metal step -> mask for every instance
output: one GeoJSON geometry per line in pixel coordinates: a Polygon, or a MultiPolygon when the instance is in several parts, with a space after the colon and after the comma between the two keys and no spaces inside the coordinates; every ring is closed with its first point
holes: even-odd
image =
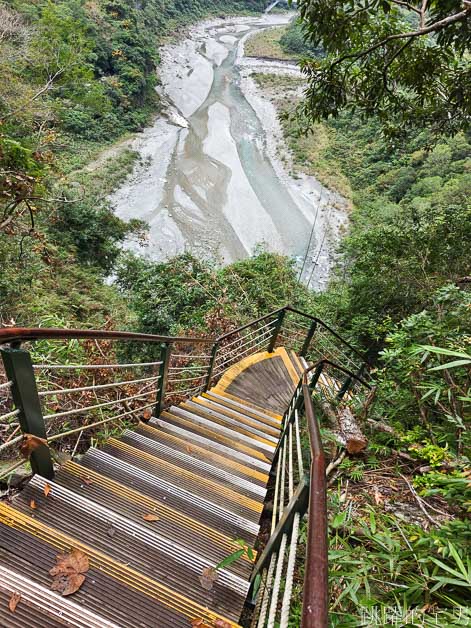
{"type": "Polygon", "coordinates": [[[249,417],[239,409],[234,408],[230,408],[219,402],[219,400],[210,399],[205,396],[200,396],[192,398],[191,402],[213,410],[215,412],[224,417],[228,417],[238,422],[242,425],[254,428],[257,431],[253,433],[260,433],[265,439],[269,435],[277,442],[280,430],[280,425],[275,426],[269,425],[262,420],[258,418],[249,417]]]}
{"type": "Polygon", "coordinates": [[[229,486],[258,501],[263,502],[266,493],[266,489],[249,481],[232,474],[201,459],[194,457],[189,454],[173,449],[165,444],[149,438],[131,430],[126,430],[119,440],[150,454],[157,458],[161,458],[181,467],[202,475],[213,480],[221,482],[222,485],[229,486]]]}
{"type": "Polygon", "coordinates": [[[4,565],[0,564],[0,601],[2,610],[0,620],[0,626],[23,628],[29,627],[36,628],[62,626],[68,626],[72,625],[78,628],[120,628],[113,622],[109,621],[86,608],[77,604],[69,598],[65,598],[4,565]],[[14,612],[7,612],[8,604],[14,594],[21,596],[14,612]]]}
{"type": "MultiPolygon", "coordinates": [[[[159,501],[151,498],[131,488],[73,462],[67,462],[63,469],[56,475],[55,482],[141,525],[148,529],[157,531],[160,535],[172,541],[176,539],[191,551],[198,547],[198,553],[209,561],[217,563],[240,548],[229,535],[224,535],[221,531],[170,507],[164,500],[159,501]],[[158,525],[154,522],[147,522],[142,518],[149,513],[158,513],[158,525]]],[[[228,570],[244,578],[249,578],[252,564],[246,557],[231,564],[228,570]]]]}
{"type": "Polygon", "coordinates": [[[247,447],[242,446],[238,448],[238,443],[234,443],[230,438],[226,438],[209,430],[204,431],[200,430],[189,421],[185,421],[167,411],[166,411],[157,419],[150,419],[149,424],[157,429],[166,430],[187,439],[191,443],[196,442],[222,454],[227,455],[229,459],[237,460],[263,472],[269,473],[271,466],[267,461],[261,460],[266,456],[262,456],[257,452],[253,452],[247,447]],[[255,453],[257,457],[250,455],[251,453],[255,453]],[[175,419],[181,419],[176,422],[175,419]]]}
{"type": "Polygon", "coordinates": [[[256,427],[242,423],[238,417],[219,411],[217,407],[213,405],[207,400],[196,400],[192,401],[187,401],[180,405],[180,409],[184,409],[209,419],[219,425],[227,426],[238,433],[246,435],[260,443],[264,443],[267,445],[276,446],[277,440],[277,436],[270,435],[268,431],[266,432],[256,427]]]}
{"type": "Polygon", "coordinates": [[[198,459],[204,459],[218,468],[227,470],[230,473],[238,477],[246,479],[253,484],[265,488],[267,481],[267,474],[263,472],[255,470],[253,466],[249,462],[245,464],[238,460],[236,452],[227,448],[222,452],[217,450],[217,445],[213,444],[209,441],[198,445],[189,432],[179,435],[173,434],[158,426],[141,423],[135,429],[135,433],[141,434],[150,440],[154,440],[168,444],[173,449],[184,452],[198,459]]]}
{"type": "Polygon", "coordinates": [[[216,393],[210,390],[210,391],[203,393],[202,397],[209,399],[217,403],[225,406],[243,413],[247,416],[250,416],[275,428],[279,430],[281,426],[281,418],[275,418],[275,415],[271,415],[265,414],[253,408],[225,395],[216,393]]]}
{"type": "Polygon", "coordinates": [[[126,562],[118,560],[61,531],[3,503],[0,503],[0,548],[9,549],[1,555],[1,564],[11,567],[17,565],[25,576],[44,586],[51,586],[48,572],[55,563],[56,554],[75,548],[85,553],[91,563],[83,585],[74,595],[74,601],[124,628],[167,626],[187,628],[192,619],[200,617],[212,623],[217,617],[229,622],[233,627],[237,624],[187,596],[179,590],[173,590],[168,586],[129,566],[126,562]]]}
{"type": "Polygon", "coordinates": [[[109,439],[102,451],[112,455],[115,459],[131,464],[134,468],[148,473],[159,481],[183,490],[197,498],[206,499],[213,503],[218,504],[227,511],[255,522],[259,520],[263,505],[260,501],[244,496],[242,492],[238,492],[208,478],[153,456],[124,442],[113,439],[109,439]]]}
{"type": "MultiPolygon", "coordinates": [[[[217,608],[212,606],[208,599],[207,593],[201,586],[199,578],[204,569],[216,565],[198,555],[197,551],[190,551],[175,541],[170,541],[149,528],[128,519],[53,482],[49,482],[36,475],[14,504],[15,508],[27,514],[31,511],[29,507],[30,500],[34,499],[36,506],[34,516],[36,520],[72,537],[77,540],[147,576],[158,583],[178,590],[179,585],[184,581],[186,595],[201,605],[207,605],[236,621],[233,609],[243,606],[249,582],[224,569],[220,570],[213,588],[214,600],[217,600],[217,608]],[[43,490],[47,483],[50,487],[50,494],[45,498],[43,490]]],[[[153,525],[158,530],[158,521],[153,525]]]]}
{"type": "Polygon", "coordinates": [[[260,527],[253,522],[240,517],[212,502],[170,483],[113,456],[100,450],[90,449],[82,460],[81,464],[133,488],[152,498],[165,501],[173,508],[180,510],[189,516],[197,518],[201,520],[211,527],[215,527],[233,538],[244,538],[252,544],[260,527]]]}

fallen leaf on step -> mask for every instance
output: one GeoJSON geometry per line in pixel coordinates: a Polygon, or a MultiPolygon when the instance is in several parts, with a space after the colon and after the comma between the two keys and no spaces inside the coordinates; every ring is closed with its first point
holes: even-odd
{"type": "Polygon", "coordinates": [[[42,445],[47,445],[47,440],[38,437],[27,433],[23,435],[23,439],[19,447],[21,455],[25,458],[29,458],[32,453],[39,447],[42,445]]]}
{"type": "Polygon", "coordinates": [[[51,490],[51,486],[50,485],[46,483],[43,490],[46,497],[50,494],[51,490]]]}
{"type": "Polygon", "coordinates": [[[208,567],[203,569],[202,573],[199,577],[200,582],[203,588],[209,591],[213,588],[215,582],[216,582],[218,575],[215,569],[211,567],[208,567]]]}
{"type": "Polygon", "coordinates": [[[231,628],[231,624],[230,623],[225,621],[225,620],[220,619],[216,619],[214,623],[214,627],[217,628],[231,628]]]}
{"type": "Polygon", "coordinates": [[[192,449],[189,445],[186,445],[186,450],[188,454],[191,454],[193,450],[192,449]]]}
{"type": "Polygon", "coordinates": [[[87,477],[82,478],[83,483],[87,485],[89,485],[93,483],[93,481],[89,476],[85,476],[87,477]]]}
{"type": "Polygon", "coordinates": [[[37,507],[36,503],[34,499],[31,499],[29,504],[31,509],[36,509],[37,507]]]}
{"type": "Polygon", "coordinates": [[[85,575],[77,573],[73,573],[68,575],[62,575],[55,577],[51,585],[51,590],[60,592],[62,596],[67,596],[72,594],[79,590],[85,580],[85,575]]]}
{"type": "Polygon", "coordinates": [[[112,525],[108,528],[107,533],[107,535],[111,538],[113,538],[115,536],[116,532],[116,528],[112,525]]]}
{"type": "Polygon", "coordinates": [[[58,591],[64,596],[70,595],[76,592],[82,585],[85,580],[84,574],[89,570],[89,560],[87,555],[78,549],[74,549],[67,553],[61,554],[56,557],[56,565],[48,572],[54,578],[51,586],[51,590],[58,591]]]}
{"type": "Polygon", "coordinates": [[[142,416],[144,420],[148,421],[152,417],[152,413],[150,409],[147,409],[143,411],[143,415],[142,416]]]}
{"type": "Polygon", "coordinates": [[[156,515],[152,514],[147,514],[143,516],[143,518],[144,520],[150,522],[159,521],[160,519],[161,518],[156,515]]]}
{"type": "Polygon", "coordinates": [[[210,623],[212,624],[207,623],[204,619],[200,618],[199,619],[195,619],[191,621],[191,626],[194,628],[212,628],[214,624],[210,623]]]}
{"type": "Polygon", "coordinates": [[[9,605],[8,605],[10,612],[14,613],[19,602],[20,602],[21,598],[21,594],[19,593],[13,593],[9,601],[9,605]]]}

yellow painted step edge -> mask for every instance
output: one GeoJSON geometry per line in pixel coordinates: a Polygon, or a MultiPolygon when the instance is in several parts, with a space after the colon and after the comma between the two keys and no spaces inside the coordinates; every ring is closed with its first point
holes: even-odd
{"type": "Polygon", "coordinates": [[[266,439],[245,429],[243,425],[235,426],[227,423],[222,419],[209,413],[210,408],[204,404],[198,404],[199,406],[197,411],[192,406],[188,406],[187,402],[182,402],[179,407],[195,414],[201,413],[203,417],[217,424],[244,435],[252,439],[269,446],[275,449],[276,445],[273,441],[266,439]]]}
{"type": "MultiPolygon", "coordinates": [[[[123,500],[137,504],[142,508],[143,513],[154,512],[161,517],[171,520],[176,520],[183,525],[200,533],[226,550],[229,554],[240,549],[240,545],[236,544],[231,538],[224,535],[219,531],[184,514],[171,508],[162,502],[153,499],[139,492],[83,466],[71,461],[67,461],[63,468],[68,472],[80,479],[89,480],[94,484],[101,486],[123,500]]],[[[243,559],[252,564],[252,561],[244,554],[243,559]]]]}
{"type": "Polygon", "coordinates": [[[256,501],[226,487],[216,482],[214,482],[200,475],[195,474],[182,468],[125,443],[114,438],[110,438],[106,443],[126,452],[127,452],[152,464],[158,468],[164,468],[175,475],[176,478],[184,476],[189,480],[211,488],[217,493],[221,494],[234,503],[241,504],[247,508],[258,513],[263,510],[263,503],[256,501]]]}
{"type": "Polygon", "coordinates": [[[207,458],[212,460],[216,463],[222,460],[226,466],[230,468],[242,472],[248,479],[256,479],[266,484],[269,478],[268,474],[252,469],[229,458],[198,445],[188,442],[183,438],[164,432],[153,426],[141,423],[139,428],[149,433],[149,438],[154,432],[160,438],[171,443],[181,443],[187,450],[188,455],[195,457],[193,454],[201,454],[201,459],[207,458]]]}
{"type": "Polygon", "coordinates": [[[91,567],[97,569],[128,587],[158,601],[163,605],[186,616],[190,621],[201,618],[211,623],[218,619],[225,621],[233,628],[241,628],[238,624],[202,606],[190,599],[126,565],[119,562],[99,551],[9,506],[4,503],[0,503],[0,523],[35,537],[63,552],[75,548],[80,550],[88,556],[91,567]]]}
{"type": "Polygon", "coordinates": [[[161,416],[163,420],[167,417],[177,421],[180,424],[191,427],[197,430],[200,434],[227,446],[234,449],[235,455],[238,451],[271,465],[271,462],[266,455],[239,442],[236,443],[237,449],[234,447],[234,443],[232,439],[210,429],[200,425],[195,425],[191,420],[175,415],[168,411],[164,411],[161,416]]]}
{"type": "Polygon", "coordinates": [[[214,399],[205,393],[199,397],[193,397],[192,400],[194,403],[202,405],[217,412],[241,422],[260,431],[266,431],[266,433],[276,437],[280,431],[281,425],[273,421],[269,423],[261,417],[251,416],[241,409],[239,409],[225,405],[223,401],[214,399]],[[217,403],[219,401],[219,405],[216,409],[211,403],[217,403]]]}

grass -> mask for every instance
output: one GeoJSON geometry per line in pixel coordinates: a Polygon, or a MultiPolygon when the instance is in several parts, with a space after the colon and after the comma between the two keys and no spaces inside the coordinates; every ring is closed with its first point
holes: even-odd
{"type": "Polygon", "coordinates": [[[245,55],[249,57],[262,57],[281,60],[297,61],[298,56],[284,51],[280,44],[280,39],[287,30],[287,26],[281,26],[279,27],[267,28],[258,32],[247,40],[245,44],[245,55]]]}

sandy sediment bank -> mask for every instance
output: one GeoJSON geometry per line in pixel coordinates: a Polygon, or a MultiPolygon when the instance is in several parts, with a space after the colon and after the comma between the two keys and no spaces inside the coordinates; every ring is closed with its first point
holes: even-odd
{"type": "Polygon", "coordinates": [[[161,49],[162,62],[159,72],[162,84],[161,93],[168,105],[166,118],[161,117],[133,141],[131,148],[139,152],[141,159],[131,176],[111,198],[117,214],[124,219],[139,218],[149,223],[148,245],[143,248],[139,242],[128,242],[127,247],[153,259],[162,260],[186,250],[227,263],[251,254],[260,242],[269,249],[297,257],[301,266],[307,247],[302,243],[310,241],[312,250],[307,251],[307,273],[316,265],[312,287],[321,288],[325,285],[332,262],[332,252],[347,220],[341,198],[332,196],[315,178],[302,175],[293,178],[280,156],[286,149],[276,109],[250,76],[255,72],[282,73],[300,77],[299,69],[295,65],[243,57],[244,41],[256,30],[286,22],[286,15],[220,19],[201,22],[191,30],[189,38],[161,49]],[[270,186],[281,186],[287,209],[285,214],[273,208],[274,191],[270,186]],[[286,235],[290,231],[301,235],[287,240],[286,235]],[[299,223],[299,228],[293,230],[293,221],[299,223]],[[231,89],[234,81],[238,90],[231,89]]]}

